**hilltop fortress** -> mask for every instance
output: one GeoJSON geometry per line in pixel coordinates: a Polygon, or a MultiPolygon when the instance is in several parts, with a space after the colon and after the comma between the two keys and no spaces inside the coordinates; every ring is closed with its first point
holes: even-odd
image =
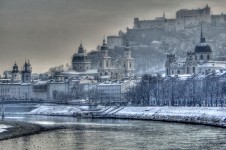
{"type": "Polygon", "coordinates": [[[213,26],[220,26],[226,23],[226,15],[222,13],[223,14],[215,15],[211,14],[211,9],[207,4],[206,7],[205,7],[201,9],[190,9],[192,10],[186,9],[182,9],[177,11],[176,14],[176,18],[171,19],[167,19],[165,16],[165,11],[162,17],[158,17],[154,20],[141,20],[138,18],[134,18],[134,24],[133,29],[162,29],[168,31],[176,31],[183,30],[187,28],[195,27],[201,24],[207,24],[213,26]]]}
{"type": "Polygon", "coordinates": [[[108,36],[107,39],[107,43],[109,47],[109,49],[113,49],[116,47],[121,47],[126,44],[126,39],[128,39],[132,42],[136,42],[134,43],[130,43],[135,46],[136,46],[142,43],[145,46],[148,42],[150,45],[150,41],[152,41],[160,38],[162,34],[166,32],[171,33],[178,32],[189,29],[194,29],[192,28],[198,27],[202,24],[206,27],[226,27],[226,14],[220,13],[222,14],[212,14],[211,9],[207,4],[204,8],[192,9],[181,9],[176,12],[176,18],[172,18],[170,19],[166,18],[165,12],[164,12],[162,17],[157,17],[153,20],[141,20],[138,18],[134,18],[134,23],[132,29],[127,27],[126,32],[124,32],[120,30],[116,36],[108,36]],[[150,35],[155,35],[154,37],[150,35]]]}

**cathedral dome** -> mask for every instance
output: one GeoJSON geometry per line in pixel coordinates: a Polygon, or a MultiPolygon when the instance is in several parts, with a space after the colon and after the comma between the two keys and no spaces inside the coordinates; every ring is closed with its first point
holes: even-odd
{"type": "Polygon", "coordinates": [[[213,51],[212,50],[210,46],[210,44],[209,46],[205,39],[205,37],[203,37],[203,34],[201,29],[201,33],[200,42],[196,45],[195,49],[195,53],[204,53],[202,52],[206,53],[205,52],[209,53],[213,51]]]}
{"type": "Polygon", "coordinates": [[[88,58],[82,45],[81,43],[78,49],[78,53],[74,54],[72,59],[72,63],[87,62],[88,60],[88,58]]]}
{"type": "Polygon", "coordinates": [[[204,43],[198,43],[195,48],[195,53],[209,52],[212,52],[212,50],[210,46],[210,44],[209,46],[206,42],[204,43]]]}

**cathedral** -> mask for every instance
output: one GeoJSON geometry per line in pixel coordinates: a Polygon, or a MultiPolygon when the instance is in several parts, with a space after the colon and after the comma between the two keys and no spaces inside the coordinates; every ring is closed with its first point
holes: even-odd
{"type": "Polygon", "coordinates": [[[99,76],[101,80],[120,80],[127,77],[131,77],[134,76],[134,59],[131,55],[131,51],[129,46],[129,42],[127,39],[126,45],[124,49],[124,55],[120,58],[114,61],[113,62],[111,58],[108,54],[109,50],[104,38],[103,43],[100,49],[100,59],[98,71],[99,76]]]}
{"type": "Polygon", "coordinates": [[[97,74],[97,69],[94,69],[91,64],[91,61],[90,61],[86,52],[86,51],[81,43],[79,47],[78,46],[78,50],[72,57],[71,63],[72,65],[71,69],[61,72],[60,75],[67,76],[69,78],[74,78],[87,77],[89,77],[87,76],[96,78],[98,73],[97,74]]]}
{"type": "Polygon", "coordinates": [[[211,46],[207,43],[205,38],[203,35],[202,28],[201,31],[200,41],[196,46],[194,50],[194,52],[187,52],[187,57],[185,61],[180,62],[176,61],[176,57],[175,54],[169,54],[167,55],[167,59],[165,65],[166,71],[166,75],[171,75],[190,74],[207,74],[213,71],[218,70],[222,70],[226,68],[226,61],[214,61],[213,58],[213,52],[211,46]]]}

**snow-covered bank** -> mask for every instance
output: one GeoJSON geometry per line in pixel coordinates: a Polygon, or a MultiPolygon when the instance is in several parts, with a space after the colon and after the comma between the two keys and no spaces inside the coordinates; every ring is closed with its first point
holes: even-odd
{"type": "Polygon", "coordinates": [[[0,133],[7,131],[7,128],[11,128],[11,126],[3,124],[0,124],[0,133]]]}
{"type": "MultiPolygon", "coordinates": [[[[226,108],[222,107],[117,107],[113,106],[111,107],[107,107],[99,106],[99,111],[92,116],[95,117],[109,118],[130,119],[139,119],[148,120],[167,121],[187,123],[191,123],[211,125],[217,126],[226,127],[226,108]]],[[[48,115],[71,116],[75,116],[79,113],[83,113],[83,112],[87,113],[87,111],[81,111],[85,109],[84,108],[76,106],[67,106],[60,105],[56,106],[41,106],[38,108],[30,112],[30,114],[43,115],[48,115]]]]}
{"type": "Polygon", "coordinates": [[[226,127],[226,108],[222,107],[126,107],[124,108],[117,108],[111,111],[107,111],[101,114],[102,117],[120,118],[127,119],[142,119],[147,120],[166,121],[176,122],[189,123],[201,124],[217,126],[226,127]]]}
{"type": "Polygon", "coordinates": [[[76,115],[77,111],[78,112],[82,110],[77,107],[79,106],[69,106],[59,105],[56,105],[52,106],[41,106],[31,111],[29,114],[36,115],[49,115],[64,116],[72,116],[76,115]]]}

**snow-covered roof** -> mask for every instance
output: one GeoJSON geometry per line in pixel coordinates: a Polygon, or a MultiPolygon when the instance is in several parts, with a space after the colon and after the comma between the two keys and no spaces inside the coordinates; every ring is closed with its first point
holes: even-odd
{"type": "Polygon", "coordinates": [[[78,72],[74,70],[68,70],[61,73],[62,74],[83,74],[94,73],[98,73],[97,69],[92,69],[94,70],[89,70],[82,72],[78,72]]]}
{"type": "Polygon", "coordinates": [[[224,69],[225,68],[226,70],[226,62],[224,61],[211,61],[207,62],[203,64],[198,64],[197,67],[200,68],[206,67],[213,68],[220,68],[224,69]]]}

